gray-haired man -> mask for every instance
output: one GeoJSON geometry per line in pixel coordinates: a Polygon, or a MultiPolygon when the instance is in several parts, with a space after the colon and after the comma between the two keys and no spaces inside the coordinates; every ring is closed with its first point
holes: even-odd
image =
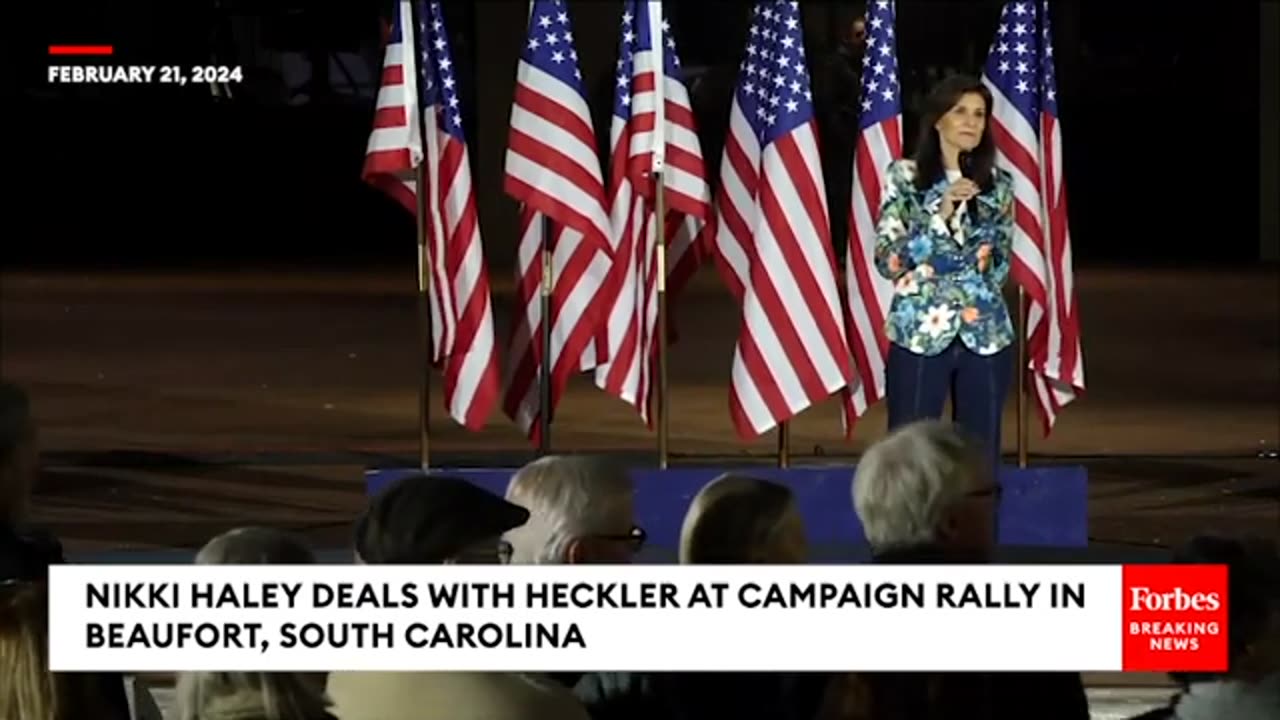
{"type": "Polygon", "coordinates": [[[529,521],[505,534],[513,549],[513,564],[532,564],[628,563],[642,547],[646,539],[645,532],[634,523],[634,484],[626,470],[614,462],[597,456],[547,456],[525,465],[513,476],[506,493],[506,499],[530,510],[529,521]]]}

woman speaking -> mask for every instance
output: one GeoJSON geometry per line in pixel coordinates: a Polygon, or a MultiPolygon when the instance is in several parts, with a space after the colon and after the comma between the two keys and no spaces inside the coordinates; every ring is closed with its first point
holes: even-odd
{"type": "Polygon", "coordinates": [[[1009,272],[1013,218],[1013,194],[1010,174],[994,167],[995,149],[987,122],[993,98],[979,81],[953,75],[940,82],[925,100],[915,158],[894,161],[888,169],[877,230],[876,264],[879,272],[895,285],[885,330],[891,345],[885,371],[889,430],[915,420],[940,416],[950,393],[954,420],[975,439],[986,443],[993,470],[999,466],[1002,412],[1011,377],[1014,330],[1001,291],[1009,272]]]}

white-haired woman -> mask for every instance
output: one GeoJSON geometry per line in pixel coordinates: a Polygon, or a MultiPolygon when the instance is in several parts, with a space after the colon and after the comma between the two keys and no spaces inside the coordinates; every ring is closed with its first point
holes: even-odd
{"type": "MultiPolygon", "coordinates": [[[[189,672],[179,674],[177,689],[180,720],[334,720],[328,712],[329,703],[324,693],[325,674],[278,672],[274,673],[233,671],[229,672],[189,672]]],[[[310,549],[288,533],[268,528],[247,527],[231,530],[210,540],[198,553],[195,560],[197,564],[310,564],[316,561],[310,549]]]]}

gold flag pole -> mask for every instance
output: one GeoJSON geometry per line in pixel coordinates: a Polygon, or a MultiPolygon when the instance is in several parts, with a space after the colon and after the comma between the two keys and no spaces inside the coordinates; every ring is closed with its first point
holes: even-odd
{"type": "Polygon", "coordinates": [[[777,460],[778,467],[784,469],[789,468],[791,451],[790,442],[790,426],[789,421],[782,421],[778,427],[777,460]]]}
{"type": "Polygon", "coordinates": [[[1028,430],[1029,424],[1027,394],[1027,339],[1026,335],[1027,325],[1027,309],[1025,289],[1018,287],[1018,308],[1017,312],[1018,322],[1017,367],[1017,403],[1016,410],[1017,432],[1017,460],[1019,469],[1027,467],[1028,455],[1028,430]]]}
{"type": "Polygon", "coordinates": [[[417,191],[418,277],[418,296],[417,308],[420,331],[422,370],[419,381],[419,466],[425,472],[430,468],[430,424],[432,345],[432,326],[429,303],[430,274],[429,269],[430,258],[427,237],[427,205],[425,187],[425,164],[420,164],[416,171],[417,191]]]}
{"type": "MultiPolygon", "coordinates": [[[[541,319],[539,344],[541,349],[538,380],[539,394],[539,447],[538,452],[541,457],[551,453],[552,394],[551,385],[552,324],[552,303],[554,287],[554,267],[552,237],[554,227],[550,218],[544,215],[541,219],[542,227],[542,239],[540,253],[541,276],[540,289],[540,315],[541,319]]],[[[529,0],[528,11],[528,21],[532,23],[535,0],[529,0]]]]}
{"type": "Polygon", "coordinates": [[[654,391],[657,395],[654,404],[658,435],[658,464],[660,469],[667,469],[669,461],[669,385],[668,362],[668,302],[666,286],[667,246],[665,240],[665,185],[663,173],[657,170],[654,174],[655,190],[655,209],[652,223],[656,240],[658,323],[657,331],[658,353],[658,382],[654,391]]]}
{"type": "Polygon", "coordinates": [[[550,219],[544,216],[541,255],[541,270],[542,278],[540,294],[541,320],[541,361],[539,365],[539,421],[540,427],[539,454],[545,456],[551,453],[552,394],[551,383],[552,328],[552,296],[554,288],[552,236],[553,227],[550,219]]]}
{"type": "Polygon", "coordinates": [[[653,101],[654,113],[654,137],[651,154],[651,174],[654,184],[654,208],[651,224],[653,229],[658,313],[657,335],[658,382],[651,391],[656,393],[653,411],[656,413],[658,461],[659,469],[667,469],[669,462],[669,417],[668,330],[667,263],[665,178],[664,173],[666,141],[665,104],[665,46],[663,34],[664,23],[661,0],[649,0],[647,6],[654,79],[653,101]]]}
{"type": "MultiPolygon", "coordinates": [[[[430,303],[432,248],[432,238],[429,232],[438,233],[441,227],[440,219],[434,213],[428,198],[437,178],[432,176],[437,148],[436,137],[427,131],[425,116],[419,111],[417,129],[423,148],[423,156],[415,169],[416,219],[418,247],[418,296],[417,309],[419,318],[422,370],[420,378],[419,407],[419,467],[425,473],[430,467],[431,378],[433,361],[433,327],[430,303]]],[[[418,9],[411,6],[409,10],[411,20],[409,28],[405,28],[407,38],[414,42],[414,47],[423,47],[428,40],[420,35],[421,24],[417,15],[418,9]]],[[[421,74],[414,71],[414,83],[420,83],[421,74]]]]}

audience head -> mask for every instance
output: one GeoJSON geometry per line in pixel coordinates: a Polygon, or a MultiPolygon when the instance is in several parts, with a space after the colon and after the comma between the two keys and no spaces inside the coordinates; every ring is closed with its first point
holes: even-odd
{"type": "Polygon", "coordinates": [[[774,482],[735,474],[725,474],[704,486],[693,499],[683,521],[680,542],[680,562],[684,564],[783,564],[807,562],[807,544],[803,522],[790,489],[774,482]]]}
{"type": "Polygon", "coordinates": [[[24,518],[38,470],[38,454],[37,429],[32,415],[29,397],[22,388],[10,382],[0,381],[0,522],[14,523],[24,518]]]}
{"type": "MultiPolygon", "coordinates": [[[[1228,592],[1228,653],[1230,666],[1229,677],[1253,682],[1280,673],[1280,556],[1275,545],[1267,541],[1249,541],[1210,536],[1199,536],[1174,552],[1174,562],[1181,564],[1226,564],[1229,569],[1228,592]]],[[[1217,679],[1215,675],[1175,674],[1183,683],[1217,679]]]]}
{"type": "Polygon", "coordinates": [[[505,535],[513,549],[513,562],[521,564],[629,563],[644,544],[644,531],[635,525],[633,482],[624,467],[599,456],[546,456],[524,466],[511,478],[505,498],[531,511],[529,522],[505,535]]]}
{"type": "Polygon", "coordinates": [[[204,671],[179,673],[175,692],[180,720],[237,720],[241,718],[253,718],[257,720],[319,720],[326,717],[329,705],[324,692],[325,673],[265,672],[232,671],[228,672],[204,671]]]}
{"type": "Polygon", "coordinates": [[[78,720],[82,718],[110,717],[108,696],[102,684],[103,676],[95,673],[53,673],[48,670],[48,600],[47,587],[42,583],[0,582],[0,679],[0,718],[26,718],[46,720],[78,720]]]}
{"type": "MultiPolygon", "coordinates": [[[[321,673],[272,673],[235,671],[231,672],[190,672],[178,674],[177,695],[182,720],[214,720],[253,717],[268,720],[314,720],[325,717],[328,703],[324,695],[325,674],[321,673]]],[[[291,534],[277,529],[258,527],[243,527],[229,530],[208,541],[195,556],[195,563],[202,565],[286,565],[311,564],[316,561],[309,547],[291,534]]]]}
{"type": "Polygon", "coordinates": [[[417,473],[394,483],[376,496],[357,522],[355,530],[356,562],[371,564],[483,564],[504,563],[510,560],[511,548],[502,538],[503,533],[524,524],[529,519],[529,512],[461,478],[417,473]]]}
{"type": "Polygon", "coordinates": [[[954,425],[928,419],[903,426],[871,446],[859,462],[853,487],[854,505],[873,553],[927,547],[957,555],[987,557],[995,542],[995,514],[1001,492],[979,446],[962,436],[954,425]]]}
{"type": "Polygon", "coordinates": [[[207,542],[196,554],[195,563],[201,565],[233,565],[256,564],[291,565],[311,564],[316,561],[311,548],[288,532],[272,528],[258,527],[241,527],[224,532],[207,542]]]}

